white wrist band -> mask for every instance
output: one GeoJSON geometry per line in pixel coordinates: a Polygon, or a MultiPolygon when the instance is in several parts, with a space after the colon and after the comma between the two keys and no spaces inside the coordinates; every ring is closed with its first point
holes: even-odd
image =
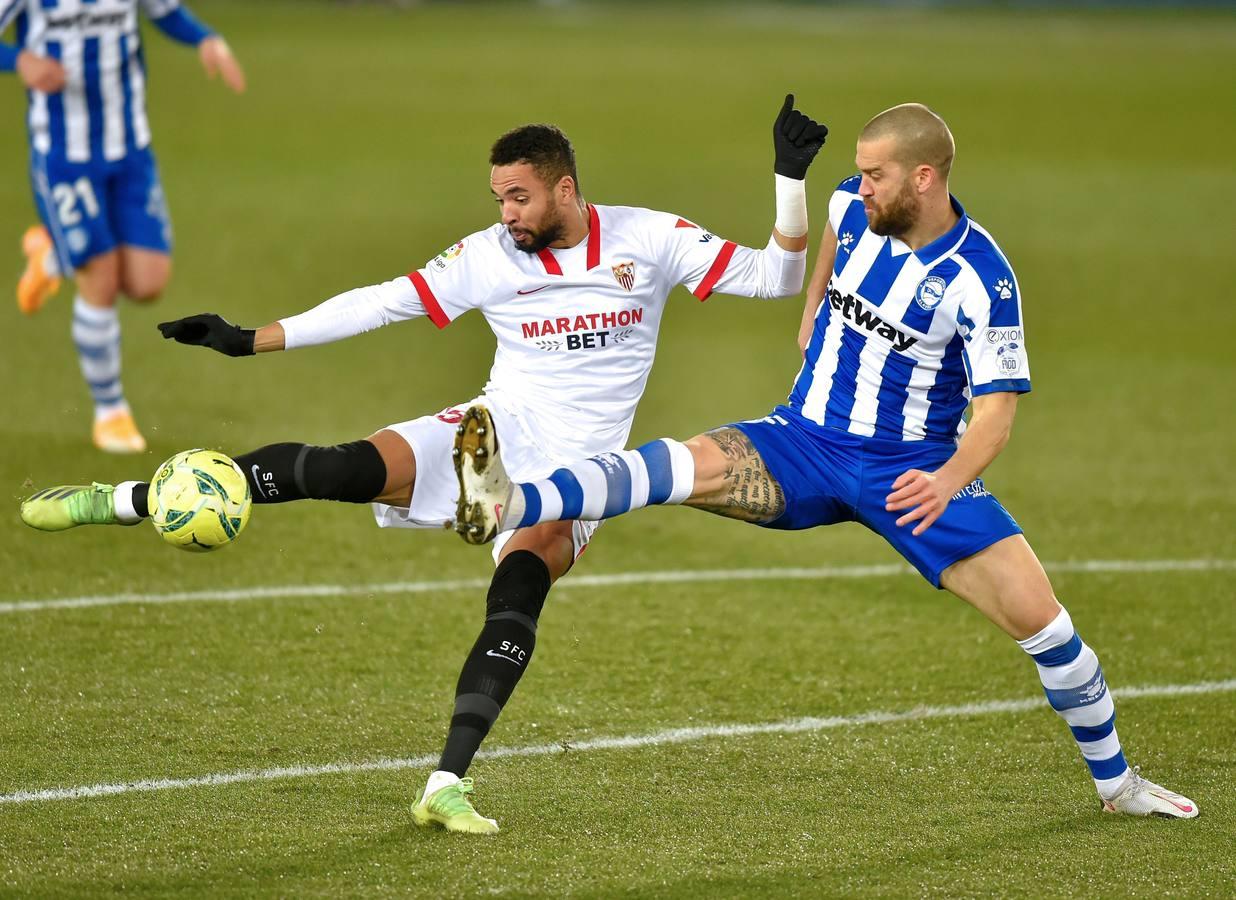
{"type": "Polygon", "coordinates": [[[776,213],[775,229],[787,238],[804,237],[808,232],[808,222],[805,185],[805,181],[776,174],[775,179],[776,213]]]}

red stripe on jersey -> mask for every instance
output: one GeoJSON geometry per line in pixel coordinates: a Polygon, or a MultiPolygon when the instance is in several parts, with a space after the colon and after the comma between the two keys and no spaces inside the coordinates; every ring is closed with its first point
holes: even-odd
{"type": "Polygon", "coordinates": [[[551,251],[546,247],[537,252],[537,255],[543,264],[547,274],[559,276],[563,274],[562,269],[551,251]]]}
{"type": "Polygon", "coordinates": [[[430,319],[437,328],[444,329],[451,321],[446,315],[437,299],[424,278],[419,271],[414,271],[408,275],[417,291],[419,297],[427,312],[430,319]]]}
{"type": "Polygon", "coordinates": [[[601,236],[599,217],[595,208],[590,203],[588,207],[589,215],[589,232],[587,242],[587,269],[591,270],[600,264],[601,236]]]}
{"type": "Polygon", "coordinates": [[[674,228],[699,228],[699,226],[689,221],[679,217],[674,228]]]}
{"type": "Polygon", "coordinates": [[[715,260],[703,279],[693,292],[694,296],[703,301],[707,300],[716,285],[724,274],[736,248],[736,243],[727,240],[722,246],[715,260]]]}

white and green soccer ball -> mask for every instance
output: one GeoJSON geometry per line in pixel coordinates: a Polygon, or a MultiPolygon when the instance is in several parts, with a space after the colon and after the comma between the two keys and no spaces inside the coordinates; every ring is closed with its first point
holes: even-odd
{"type": "Polygon", "coordinates": [[[164,540],[177,547],[191,551],[209,551],[225,546],[238,536],[248,521],[251,505],[251,495],[248,483],[241,469],[229,456],[213,450],[195,449],[177,453],[158,468],[151,482],[148,503],[152,523],[164,540]]]}

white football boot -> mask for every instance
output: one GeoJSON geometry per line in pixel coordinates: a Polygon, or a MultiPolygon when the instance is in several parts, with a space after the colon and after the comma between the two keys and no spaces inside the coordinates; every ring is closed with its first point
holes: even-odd
{"type": "Polygon", "coordinates": [[[454,464],[459,483],[459,494],[455,529],[467,543],[478,545],[492,541],[498,533],[512,490],[512,485],[500,457],[498,440],[490,412],[483,405],[474,405],[467,410],[457,428],[453,452],[454,464]]]}
{"type": "Polygon", "coordinates": [[[1199,813],[1197,805],[1190,799],[1147,780],[1140,776],[1138,767],[1133,767],[1120,790],[1111,800],[1104,800],[1101,805],[1104,812],[1125,814],[1137,816],[1152,816],[1168,818],[1185,819],[1197,817],[1199,813]]]}

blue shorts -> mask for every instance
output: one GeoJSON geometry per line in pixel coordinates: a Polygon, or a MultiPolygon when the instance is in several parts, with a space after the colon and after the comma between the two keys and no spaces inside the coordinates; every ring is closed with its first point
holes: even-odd
{"type": "Polygon", "coordinates": [[[951,565],[1009,536],[1022,533],[1020,527],[978,478],[953,497],[942,516],[917,538],[911,534],[916,522],[897,528],[895,520],[908,511],[888,512],[884,506],[894,480],[910,468],[935,471],[955,453],[956,445],[950,442],[900,441],[864,437],[813,423],[787,407],[779,406],[767,418],[732,424],[748,436],[785,495],[786,512],[765,527],[784,529],[802,529],[856,520],[883,537],[934,586],[940,587],[940,574],[951,565]]]}
{"type": "Polygon", "coordinates": [[[154,154],[147,147],[116,161],[79,163],[31,152],[31,177],[36,207],[53,240],[62,272],[70,273],[91,259],[123,245],[169,253],[172,246],[171,224],[154,154]]]}

